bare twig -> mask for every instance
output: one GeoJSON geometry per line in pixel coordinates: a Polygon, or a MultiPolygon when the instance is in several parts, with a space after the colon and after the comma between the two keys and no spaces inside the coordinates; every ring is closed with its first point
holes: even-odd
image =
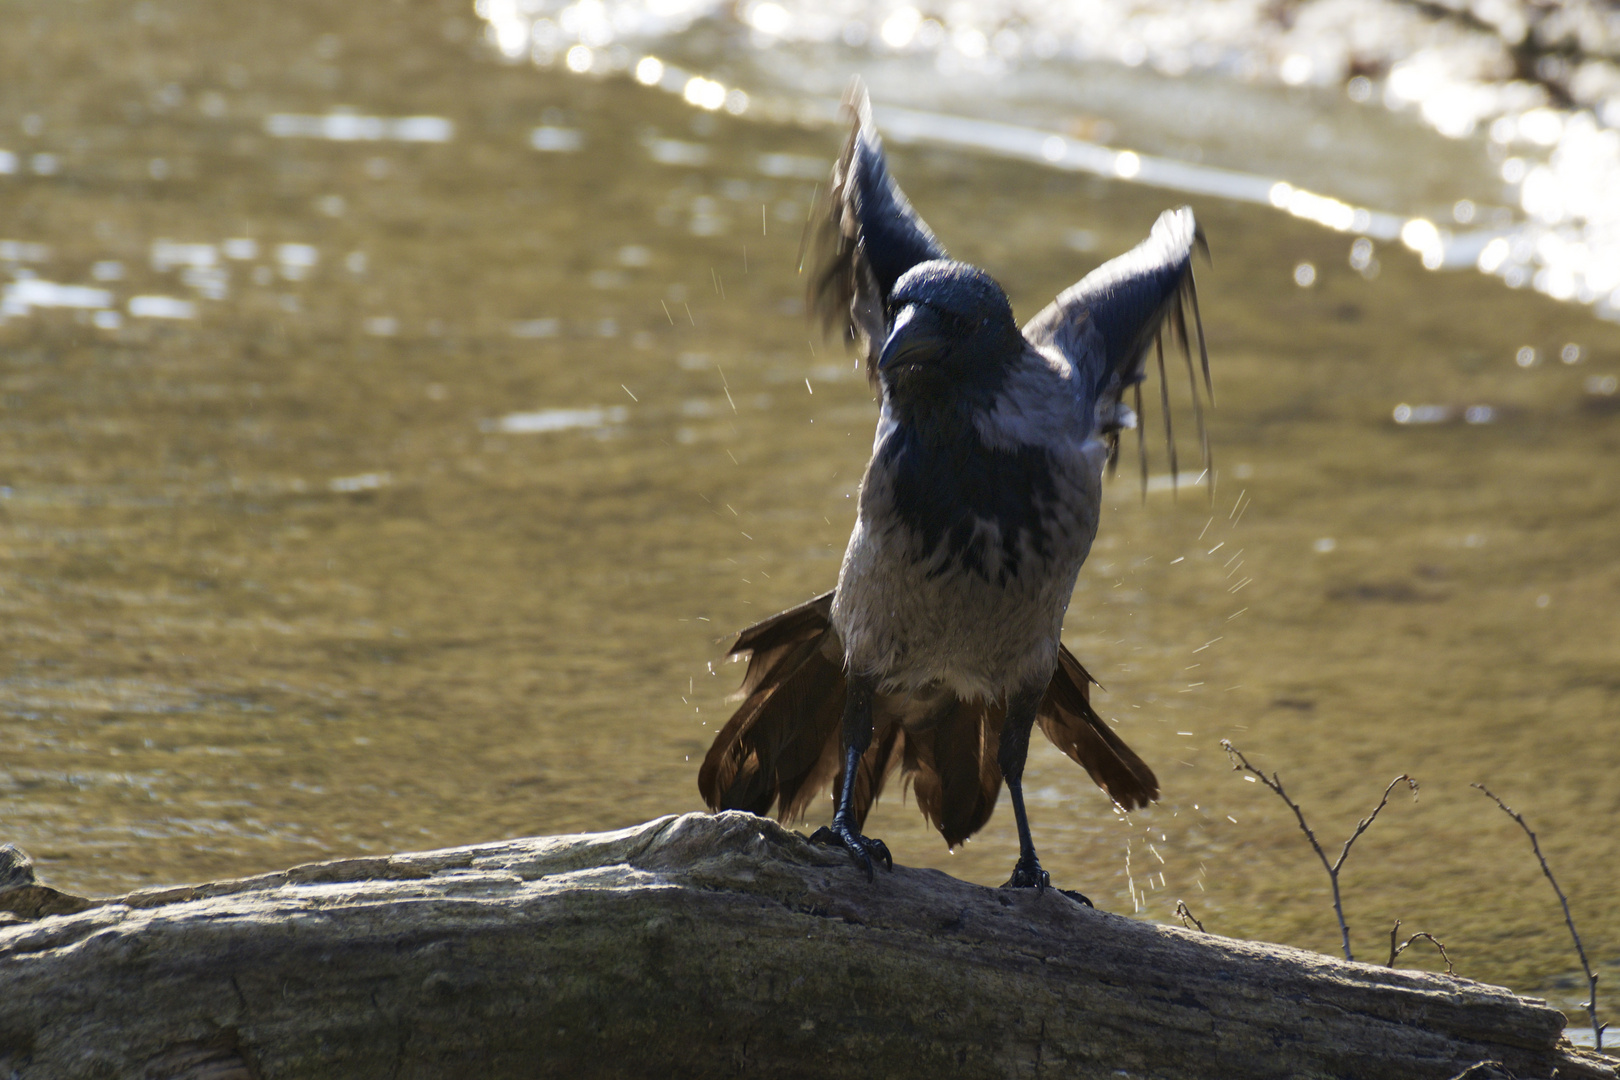
{"type": "Polygon", "coordinates": [[[1331,863],[1307,822],[1299,805],[1288,796],[1275,772],[1269,776],[1252,765],[1228,740],[1222,739],[1221,744],[1233,761],[1233,770],[1249,772],[1282,799],[1294,813],[1300,827],[1329,875],[1335,912],[1341,933],[1343,951],[1347,960],[1353,960],[1348,926],[1344,918],[1339,881],[1339,875],[1353,844],[1370,826],[1387,803],[1390,794],[1399,783],[1406,781],[1416,801],[1419,784],[1405,773],[1391,781],[1377,806],[1366,818],[1362,819],[1344,844],[1337,859],[1331,863]]]}
{"type": "Polygon", "coordinates": [[[1177,899],[1174,913],[1180,917],[1185,927],[1189,921],[1202,932],[1207,933],[1201,921],[1197,919],[1183,900],[1177,899]]]}
{"type": "Polygon", "coordinates": [[[1388,966],[1394,969],[1397,957],[1419,939],[1426,939],[1437,948],[1447,968],[1447,975],[1455,975],[1455,971],[1443,944],[1429,933],[1421,932],[1413,935],[1404,942],[1397,945],[1398,932],[1402,922],[1397,918],[1390,932],[1390,945],[1391,949],[1388,966]]]}
{"type": "Polygon", "coordinates": [[[1540,848],[1536,835],[1530,828],[1523,816],[1506,805],[1503,800],[1482,784],[1474,783],[1470,785],[1479,790],[1493,801],[1518,824],[1528,837],[1543,872],[1561,903],[1567,926],[1570,932],[1589,986],[1588,1000],[1584,1004],[1594,1031],[1595,1048],[1601,1052],[1603,1046],[1603,1035],[1608,1025],[1598,1023],[1596,1004],[1598,975],[1592,971],[1572,917],[1567,897],[1558,884],[1540,848]]]}

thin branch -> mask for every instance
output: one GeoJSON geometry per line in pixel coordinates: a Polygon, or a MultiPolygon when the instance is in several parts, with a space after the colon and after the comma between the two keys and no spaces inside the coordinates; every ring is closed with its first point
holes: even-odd
{"type": "Polygon", "coordinates": [[[1360,821],[1352,834],[1346,841],[1336,861],[1331,863],[1307,822],[1300,806],[1288,796],[1275,772],[1269,776],[1251,764],[1244,755],[1227,740],[1223,739],[1220,744],[1233,761],[1233,769],[1250,773],[1285,802],[1293,812],[1299,825],[1329,876],[1336,918],[1341,932],[1342,947],[1347,960],[1353,960],[1348,926],[1344,918],[1339,880],[1339,875],[1352,845],[1369,827],[1386,804],[1394,787],[1404,780],[1409,786],[1416,801],[1419,786],[1408,774],[1402,774],[1390,782],[1378,805],[1368,817],[1360,821]]]}
{"type": "Polygon", "coordinates": [[[1177,899],[1174,914],[1181,918],[1185,928],[1189,921],[1202,932],[1207,933],[1207,931],[1183,900],[1177,899]]]}
{"type": "Polygon", "coordinates": [[[1601,1051],[1603,1047],[1603,1035],[1608,1025],[1599,1023],[1597,1018],[1596,995],[1598,976],[1590,967],[1584,948],[1573,921],[1567,897],[1558,884],[1540,848],[1536,835],[1530,828],[1523,816],[1512,809],[1489,789],[1480,783],[1469,785],[1479,790],[1493,801],[1518,824],[1528,837],[1543,872],[1561,903],[1567,926],[1570,932],[1589,986],[1588,1001],[1584,1004],[1594,1031],[1596,1049],[1601,1051]]]}
{"type": "Polygon", "coordinates": [[[1437,948],[1447,968],[1447,975],[1455,975],[1454,968],[1443,944],[1431,934],[1423,932],[1412,935],[1404,943],[1396,944],[1399,929],[1402,921],[1397,918],[1390,932],[1390,943],[1391,949],[1388,966],[1394,968],[1399,955],[1421,938],[1427,940],[1437,948]]]}
{"type": "Polygon", "coordinates": [[[1346,841],[1338,859],[1332,868],[1335,873],[1341,868],[1353,844],[1367,829],[1387,803],[1390,794],[1397,785],[1404,780],[1409,786],[1415,801],[1419,790],[1418,783],[1406,774],[1402,774],[1390,782],[1378,805],[1368,817],[1360,821],[1354,832],[1346,841]]]}

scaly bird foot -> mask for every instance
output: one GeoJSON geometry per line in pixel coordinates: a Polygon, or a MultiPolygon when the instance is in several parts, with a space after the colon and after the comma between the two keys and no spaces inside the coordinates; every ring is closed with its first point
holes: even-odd
{"type": "MultiPolygon", "coordinates": [[[[1015,866],[1012,876],[1002,887],[1007,888],[1034,888],[1042,891],[1050,885],[1049,874],[1040,867],[1038,861],[1032,860],[1028,863],[1021,859],[1015,866]]],[[[1075,890],[1057,889],[1061,894],[1076,902],[1088,907],[1094,908],[1092,901],[1085,895],[1075,890]]]]}
{"type": "Polygon", "coordinates": [[[886,870],[892,871],[893,861],[889,851],[883,841],[862,836],[847,825],[835,820],[830,827],[824,826],[811,836],[811,842],[830,846],[837,845],[845,848],[859,867],[863,869],[869,881],[874,880],[873,862],[874,858],[883,864],[886,870]]]}
{"type": "Polygon", "coordinates": [[[1038,860],[1032,854],[1027,857],[1021,857],[1015,865],[1012,875],[1002,888],[1035,888],[1042,891],[1050,886],[1050,876],[1040,865],[1038,860]]]}

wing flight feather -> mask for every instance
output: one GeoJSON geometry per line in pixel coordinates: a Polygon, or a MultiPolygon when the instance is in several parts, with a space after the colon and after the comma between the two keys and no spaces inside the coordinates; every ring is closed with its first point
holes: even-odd
{"type": "Polygon", "coordinates": [[[856,78],[844,96],[843,107],[851,122],[851,131],[832,173],[829,191],[805,233],[805,247],[814,233],[817,262],[809,287],[809,306],[827,329],[855,345],[865,356],[868,378],[876,384],[876,362],[887,333],[886,302],[900,276],[918,263],[948,257],[945,250],[911,205],[888,170],[865,85],[856,78]]]}
{"type": "MultiPolygon", "coordinates": [[[[1089,401],[1104,406],[1096,410],[1103,436],[1110,442],[1110,463],[1117,457],[1119,428],[1129,426],[1130,411],[1122,407],[1124,395],[1144,381],[1149,350],[1155,354],[1163,382],[1163,339],[1167,331],[1186,361],[1204,467],[1211,467],[1202,396],[1214,399],[1192,264],[1193,251],[1208,249],[1189,207],[1162,213],[1147,239],[1130,251],[1104,264],[1062,293],[1025,325],[1023,333],[1034,345],[1055,348],[1072,365],[1089,401]],[[1187,311],[1190,307],[1203,377],[1202,395],[1194,369],[1187,311]]],[[[1172,463],[1177,458],[1168,407],[1168,387],[1161,384],[1167,442],[1172,463]]]]}

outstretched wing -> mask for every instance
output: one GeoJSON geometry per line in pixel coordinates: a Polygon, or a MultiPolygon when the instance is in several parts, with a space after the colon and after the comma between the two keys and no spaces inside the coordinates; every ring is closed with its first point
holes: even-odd
{"type": "Polygon", "coordinates": [[[852,122],[849,138],[833,170],[827,197],[805,235],[806,242],[814,229],[818,264],[809,287],[810,306],[827,329],[858,345],[866,357],[868,378],[876,381],[876,362],[886,336],[885,303],[897,280],[916,263],[949,257],[926,224],[918,216],[889,173],[864,84],[857,77],[846,92],[843,105],[852,122]]]}
{"type": "MultiPolygon", "coordinates": [[[[1061,294],[1026,325],[1023,333],[1034,345],[1055,347],[1074,367],[1077,379],[1095,405],[1101,434],[1109,440],[1111,464],[1117,455],[1119,430],[1141,414],[1140,390],[1150,349],[1157,358],[1172,476],[1176,476],[1177,462],[1164,372],[1163,337],[1167,328],[1181,347],[1189,378],[1205,469],[1210,461],[1198,380],[1194,372],[1186,314],[1190,307],[1202,369],[1204,391],[1213,405],[1213,392],[1192,267],[1193,251],[1208,248],[1189,207],[1162,213],[1144,243],[1101,266],[1061,294]],[[1134,394],[1134,413],[1122,407],[1126,391],[1134,394]]],[[[1139,442],[1146,485],[1145,444],[1139,442]]]]}

